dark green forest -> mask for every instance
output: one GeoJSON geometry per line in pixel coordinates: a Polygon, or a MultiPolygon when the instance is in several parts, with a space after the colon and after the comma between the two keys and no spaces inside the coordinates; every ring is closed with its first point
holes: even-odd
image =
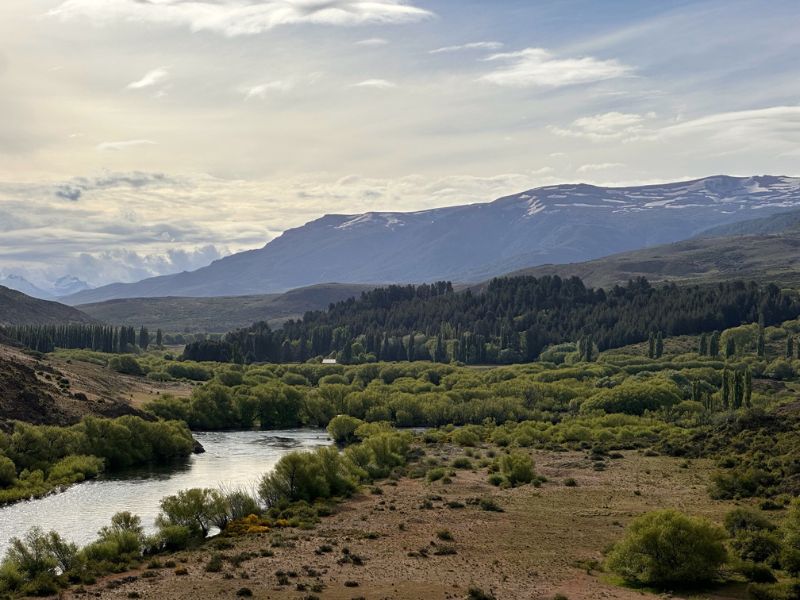
{"type": "Polygon", "coordinates": [[[345,364],[381,361],[406,361],[425,360],[471,364],[510,364],[535,361],[547,346],[565,342],[579,342],[587,359],[592,353],[648,340],[655,332],[670,336],[718,331],[756,320],[770,326],[800,315],[800,298],[771,284],[765,285],[741,281],[702,286],[652,285],[643,277],[609,290],[587,288],[579,278],[563,279],[549,276],[501,278],[493,280],[482,293],[456,292],[447,281],[428,285],[391,286],[362,293],[361,297],[331,305],[328,311],[307,312],[302,320],[289,321],[276,331],[263,322],[228,334],[221,340],[205,340],[188,344],[183,356],[196,361],[300,363],[315,357],[334,357],[345,364]]]}

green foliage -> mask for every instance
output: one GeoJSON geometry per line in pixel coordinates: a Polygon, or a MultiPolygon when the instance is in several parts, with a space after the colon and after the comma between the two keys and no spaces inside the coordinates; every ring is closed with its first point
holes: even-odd
{"type": "Polygon", "coordinates": [[[705,585],[715,581],[727,559],[724,543],[725,535],[724,531],[704,519],[689,517],[674,510],[663,510],[645,514],[633,521],[623,539],[615,545],[608,557],[607,566],[613,572],[621,576],[629,583],[662,587],[675,586],[679,587],[705,585]]]}
{"type": "Polygon", "coordinates": [[[589,398],[581,406],[582,411],[602,410],[608,413],[621,413],[635,415],[641,415],[648,411],[653,411],[675,405],[681,400],[678,388],[665,382],[659,383],[641,383],[633,382],[621,385],[611,389],[602,390],[589,398]]]}
{"type": "Polygon", "coordinates": [[[534,477],[534,463],[530,456],[526,452],[520,451],[513,451],[509,454],[503,455],[500,460],[500,467],[501,471],[512,486],[517,486],[523,484],[530,483],[534,477]]]}
{"type": "Polygon", "coordinates": [[[342,445],[348,444],[354,442],[357,438],[356,433],[360,426],[365,423],[361,420],[347,415],[338,415],[331,420],[327,427],[327,431],[335,443],[342,445]]]}
{"type": "Polygon", "coordinates": [[[119,373],[136,376],[141,376],[145,374],[144,370],[137,360],[133,356],[125,354],[126,355],[114,356],[109,360],[108,365],[110,369],[119,373]]]}

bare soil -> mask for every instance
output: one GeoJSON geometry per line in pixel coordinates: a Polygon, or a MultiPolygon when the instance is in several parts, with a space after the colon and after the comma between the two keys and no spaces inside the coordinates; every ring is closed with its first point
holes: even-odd
{"type": "MultiPolygon", "coordinates": [[[[622,536],[625,525],[638,514],[668,506],[719,521],[732,504],[710,500],[705,488],[711,465],[705,461],[692,462],[627,452],[623,458],[607,461],[607,470],[597,471],[582,452],[556,453],[534,452],[538,472],[549,479],[542,487],[525,486],[503,490],[488,485],[486,470],[459,470],[450,484],[411,478],[380,483],[380,495],[366,490],[341,504],[333,516],[324,518],[314,530],[276,529],[269,533],[234,538],[234,546],[222,551],[228,558],[244,552],[258,554],[235,568],[228,560],[220,573],[205,572],[214,544],[170,557],[189,573],[181,576],[171,567],[113,576],[84,591],[97,597],[193,600],[212,598],[234,598],[247,587],[257,599],[402,599],[441,600],[466,598],[471,585],[502,599],[553,599],[558,593],[570,600],[628,600],[660,597],[648,592],[620,587],[596,568],[606,548],[622,536]],[[469,502],[476,498],[493,498],[505,512],[489,512],[469,502]],[[441,540],[436,533],[447,529],[453,540],[441,540]],[[464,508],[450,508],[449,502],[462,502],[464,508]],[[566,479],[573,478],[577,486],[565,486],[566,479]],[[272,552],[275,556],[260,556],[261,552],[272,552]]],[[[674,598],[726,600],[746,598],[742,586],[731,585],[705,593],[667,596],[674,598]]],[[[428,448],[428,457],[437,456],[447,463],[464,453],[461,449],[447,446],[428,448]]],[[[86,597],[73,591],[64,596],[70,598],[86,597]]]]}

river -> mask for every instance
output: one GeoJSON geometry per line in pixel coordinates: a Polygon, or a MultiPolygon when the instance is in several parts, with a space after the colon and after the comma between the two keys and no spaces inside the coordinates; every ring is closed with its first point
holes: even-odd
{"type": "Polygon", "coordinates": [[[66,491],[39,499],[17,503],[0,509],[0,557],[4,556],[10,537],[22,537],[31,526],[38,525],[46,531],[55,530],[67,539],[82,546],[94,540],[99,529],[109,523],[111,516],[120,511],[129,511],[140,516],[148,532],[153,530],[161,498],[187,488],[200,487],[253,488],[260,476],[271,469],[282,456],[294,450],[327,445],[331,442],[326,432],[318,430],[284,430],[280,431],[212,432],[195,432],[194,437],[205,447],[206,453],[191,456],[185,463],[177,466],[133,470],[101,477],[97,479],[70,487],[66,491]]]}

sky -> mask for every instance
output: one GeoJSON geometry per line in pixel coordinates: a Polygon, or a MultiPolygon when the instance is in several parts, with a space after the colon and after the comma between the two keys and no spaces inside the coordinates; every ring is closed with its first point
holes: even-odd
{"type": "Polygon", "coordinates": [[[260,247],[285,230],[326,214],[416,210],[484,201],[544,185],[581,182],[609,185],[643,184],[715,175],[800,175],[800,4],[795,0],[757,1],[517,0],[1,0],[0,5],[0,274],[19,274],[44,287],[66,273],[96,285],[197,268],[231,252],[260,247]]]}

